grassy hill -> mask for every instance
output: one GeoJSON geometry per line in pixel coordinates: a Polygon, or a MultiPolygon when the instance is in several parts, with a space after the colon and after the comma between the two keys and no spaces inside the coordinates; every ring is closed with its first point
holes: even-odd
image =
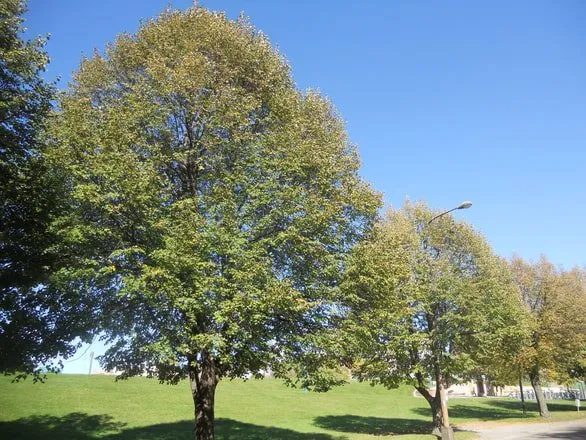
{"type": "MultiPolygon", "coordinates": [[[[19,383],[11,383],[11,377],[0,377],[0,438],[9,440],[56,439],[95,440],[176,440],[192,438],[193,409],[188,382],[183,382],[176,386],[160,384],[155,380],[140,378],[116,382],[112,376],[51,375],[45,384],[34,384],[29,380],[19,383]]],[[[405,386],[393,391],[356,382],[322,394],[287,388],[278,379],[222,381],[216,395],[217,440],[281,439],[286,440],[359,440],[393,438],[403,440],[436,439],[427,433],[430,425],[429,409],[424,399],[412,397],[412,388],[405,386]]],[[[537,418],[535,404],[529,403],[530,410],[525,419],[519,408],[519,402],[508,399],[451,399],[449,403],[452,425],[481,420],[524,420],[537,418]]],[[[576,414],[572,401],[553,404],[554,419],[571,418],[586,415],[586,411],[576,414]]],[[[457,432],[457,438],[463,440],[474,436],[467,432],[457,432]]]]}

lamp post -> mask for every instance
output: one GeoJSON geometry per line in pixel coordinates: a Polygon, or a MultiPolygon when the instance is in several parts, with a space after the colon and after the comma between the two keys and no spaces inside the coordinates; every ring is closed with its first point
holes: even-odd
{"type": "MultiPolygon", "coordinates": [[[[453,431],[449,423],[449,419],[446,396],[446,391],[443,383],[436,383],[436,390],[439,390],[440,404],[442,420],[441,433],[441,440],[454,440],[454,436],[453,431]]],[[[453,211],[463,209],[469,209],[472,205],[471,201],[465,201],[456,207],[438,214],[428,221],[426,226],[429,226],[434,220],[443,216],[453,211]]]]}
{"type": "Polygon", "coordinates": [[[456,210],[465,209],[471,208],[472,204],[470,201],[465,201],[456,207],[441,213],[435,216],[430,220],[427,222],[428,226],[431,222],[440,217],[456,210]]]}

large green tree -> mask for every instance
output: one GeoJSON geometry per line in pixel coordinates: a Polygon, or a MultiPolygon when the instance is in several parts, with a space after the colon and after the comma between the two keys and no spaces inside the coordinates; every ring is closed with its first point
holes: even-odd
{"type": "Polygon", "coordinates": [[[528,263],[518,256],[511,260],[511,269],[522,295],[525,313],[530,323],[530,334],[522,348],[518,353],[516,361],[524,374],[528,376],[534,389],[541,417],[549,417],[549,412],[541,384],[548,379],[562,384],[570,379],[572,371],[585,362],[584,354],[586,350],[586,278],[584,272],[577,268],[566,271],[557,268],[543,256],[537,263],[528,263]]]}
{"type": "Polygon", "coordinates": [[[173,383],[188,375],[195,406],[195,437],[200,440],[213,439],[214,391],[220,378],[262,373],[262,369],[303,353],[304,340],[327,324],[347,252],[371,225],[380,203],[379,198],[358,176],[359,163],[355,149],[348,141],[342,121],[329,102],[314,92],[300,93],[295,87],[287,64],[265,37],[245,20],[232,21],[219,14],[195,7],[183,12],[169,11],[143,24],[135,35],[121,35],[105,52],[84,60],[70,87],[60,101],[60,110],[52,130],[55,141],[49,156],[66,177],[72,200],[71,211],[54,222],[63,254],[74,256],[74,262],[54,276],[63,288],[102,291],[103,328],[111,347],[101,361],[106,368],[115,368],[125,377],[145,373],[173,383]]]}
{"type": "Polygon", "coordinates": [[[61,178],[50,170],[43,158],[44,145],[43,135],[54,95],[54,86],[44,81],[41,75],[49,59],[43,49],[45,41],[42,37],[29,42],[21,39],[24,5],[20,0],[0,0],[0,354],[0,371],[7,373],[35,374],[38,379],[41,366],[48,369],[59,369],[58,355],[66,357],[74,352],[78,344],[72,342],[76,336],[89,337],[88,314],[77,296],[71,297],[50,287],[49,278],[58,258],[52,249],[55,242],[49,227],[52,219],[64,206],[62,195],[61,178]]]}
{"type": "Polygon", "coordinates": [[[450,384],[474,374],[488,357],[518,331],[515,327],[515,317],[519,309],[519,298],[506,263],[494,255],[485,239],[470,226],[445,215],[432,220],[435,213],[422,204],[406,204],[403,209],[389,212],[388,216],[376,226],[371,236],[354,249],[343,286],[347,315],[338,348],[351,362],[353,372],[358,378],[393,388],[406,381],[412,384],[430,405],[435,433],[449,427],[444,389],[450,384]],[[428,379],[435,380],[435,392],[428,390],[428,379]]]}

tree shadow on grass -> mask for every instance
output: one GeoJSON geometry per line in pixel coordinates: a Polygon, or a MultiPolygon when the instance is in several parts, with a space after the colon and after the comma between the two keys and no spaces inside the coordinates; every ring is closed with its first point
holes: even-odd
{"type": "MultiPolygon", "coordinates": [[[[505,408],[496,406],[482,405],[450,404],[449,409],[449,414],[450,418],[467,419],[471,419],[483,421],[489,421],[513,418],[532,418],[535,416],[531,414],[524,415],[520,408],[520,406],[514,410],[511,408],[505,408]]],[[[429,410],[425,408],[413,408],[411,411],[419,415],[429,416],[429,410]]]]}
{"type": "MultiPolygon", "coordinates": [[[[297,431],[281,428],[264,426],[241,422],[230,419],[221,418],[216,420],[215,428],[216,440],[258,440],[263,439],[296,440],[345,440],[345,437],[334,437],[328,434],[312,433],[302,433],[297,431]]],[[[118,434],[112,436],[102,437],[106,440],[189,440],[193,439],[193,421],[181,421],[181,422],[152,425],[140,428],[128,429],[124,430],[118,434]]]]}
{"type": "Polygon", "coordinates": [[[396,418],[365,417],[355,415],[339,415],[335,416],[321,416],[314,418],[314,424],[320,428],[342,432],[352,433],[367,434],[379,436],[388,435],[411,434],[427,434],[431,432],[432,428],[431,422],[422,421],[424,420],[396,418]]]}
{"type": "Polygon", "coordinates": [[[272,427],[261,426],[252,424],[244,423],[229,419],[218,419],[216,426],[216,440],[253,440],[268,439],[291,440],[347,440],[346,436],[332,436],[328,434],[318,433],[303,433],[287,429],[272,427]]]}
{"type": "MultiPolygon", "coordinates": [[[[12,421],[0,422],[0,440],[44,440],[48,439],[75,440],[193,440],[193,421],[188,420],[171,423],[158,424],[134,428],[127,428],[125,423],[118,422],[108,415],[90,415],[83,413],[73,413],[60,417],[47,415],[33,416],[12,421]]],[[[269,439],[292,440],[345,440],[347,437],[334,437],[328,434],[312,433],[303,433],[281,428],[263,426],[241,422],[229,419],[217,419],[216,424],[216,440],[250,440],[269,439]]]]}
{"type": "Polygon", "coordinates": [[[12,421],[6,421],[0,422],[0,439],[13,440],[69,439],[84,440],[93,439],[95,434],[105,434],[117,432],[126,425],[123,423],[115,422],[111,416],[107,415],[90,415],[83,413],[71,413],[61,417],[46,415],[33,416],[12,421]]]}
{"type": "MultiPolygon", "coordinates": [[[[450,402],[449,411],[450,418],[468,419],[472,419],[484,421],[493,421],[505,419],[531,419],[535,418],[538,411],[538,407],[536,401],[526,401],[526,414],[523,413],[520,401],[513,400],[491,399],[480,399],[477,405],[469,404],[450,402]]],[[[548,408],[552,411],[569,411],[576,410],[567,404],[548,402],[548,408]]],[[[430,412],[428,408],[413,408],[411,411],[419,415],[429,416],[430,412]]]]}
{"type": "MultiPolygon", "coordinates": [[[[520,400],[500,400],[502,399],[495,400],[489,399],[485,404],[498,408],[506,409],[512,411],[518,410],[522,413],[521,402],[520,400]]],[[[557,412],[570,411],[575,412],[576,410],[573,399],[572,401],[556,401],[558,402],[547,401],[548,410],[557,412]]],[[[527,411],[538,412],[538,406],[536,401],[526,401],[525,403],[527,411]]]]}

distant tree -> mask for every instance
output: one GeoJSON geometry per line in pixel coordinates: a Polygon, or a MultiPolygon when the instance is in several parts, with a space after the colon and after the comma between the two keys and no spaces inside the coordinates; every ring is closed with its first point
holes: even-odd
{"type": "Polygon", "coordinates": [[[548,407],[541,386],[544,380],[554,380],[562,383],[569,380],[572,370],[579,367],[584,361],[584,355],[586,348],[586,286],[584,272],[576,268],[570,271],[559,270],[543,256],[536,264],[527,263],[517,256],[511,260],[511,268],[522,295],[526,313],[530,321],[531,334],[518,356],[517,363],[529,377],[535,392],[541,417],[549,417],[548,407]]]}
{"type": "Polygon", "coordinates": [[[72,342],[77,335],[87,339],[87,312],[75,317],[74,313],[85,307],[78,304],[79,298],[74,299],[49,287],[49,277],[58,255],[51,251],[55,239],[50,230],[51,220],[64,206],[60,177],[49,170],[42,156],[44,146],[43,135],[55,90],[53,85],[44,81],[41,75],[49,59],[43,49],[46,40],[38,38],[33,41],[21,40],[24,5],[20,0],[0,0],[0,354],[0,371],[7,373],[35,374],[38,379],[42,367],[50,370],[60,368],[55,358],[59,355],[66,357],[74,352],[78,345],[72,342]]]}
{"type": "Polygon", "coordinates": [[[455,221],[447,214],[429,223],[435,213],[423,205],[406,204],[403,209],[389,212],[385,220],[376,226],[372,235],[354,249],[342,288],[346,300],[347,318],[337,349],[351,359],[353,372],[358,378],[393,388],[406,381],[412,384],[430,405],[435,433],[448,426],[445,390],[450,384],[473,374],[517,332],[514,319],[519,310],[519,299],[505,261],[494,255],[484,238],[465,223],[455,221]],[[435,394],[428,391],[428,381],[431,377],[435,382],[435,394]]]}
{"type": "Polygon", "coordinates": [[[580,355],[578,360],[571,366],[568,372],[570,377],[574,379],[582,382],[586,382],[586,346],[580,355]]]}
{"type": "Polygon", "coordinates": [[[314,92],[301,93],[295,89],[288,66],[265,37],[244,20],[230,21],[225,16],[196,7],[183,12],[168,12],[143,24],[136,35],[121,35],[105,52],[83,61],[70,89],[63,95],[52,133],[55,142],[50,153],[52,163],[62,171],[72,192],[72,209],[52,224],[61,238],[61,251],[76,258],[55,276],[73,290],[99,289],[105,299],[100,309],[110,348],[101,360],[103,367],[120,370],[123,378],[145,372],[171,384],[188,375],[195,407],[195,437],[200,440],[214,439],[214,395],[219,379],[261,374],[266,367],[303,353],[304,342],[327,324],[347,252],[372,224],[381,200],[358,176],[359,161],[354,147],[348,143],[343,123],[330,104],[314,92]]]}

